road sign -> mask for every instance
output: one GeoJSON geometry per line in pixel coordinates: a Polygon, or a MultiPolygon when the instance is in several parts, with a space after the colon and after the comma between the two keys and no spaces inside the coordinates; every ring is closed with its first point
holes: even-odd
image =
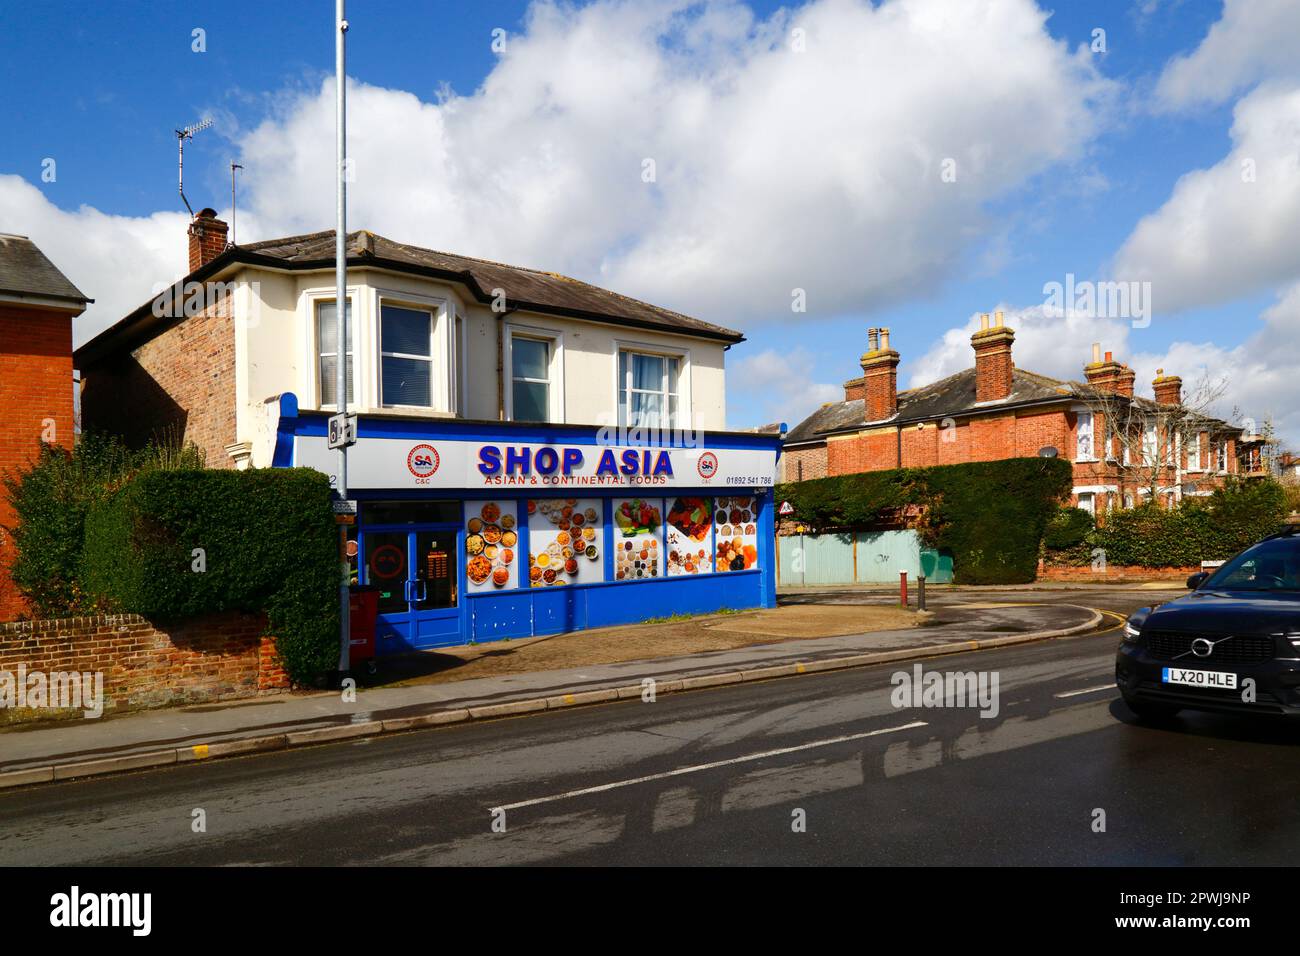
{"type": "Polygon", "coordinates": [[[358,502],[354,499],[343,500],[336,499],[331,502],[333,513],[337,515],[357,515],[358,502]]]}
{"type": "Polygon", "coordinates": [[[784,515],[789,515],[794,513],[794,507],[787,501],[783,501],[779,507],[779,514],[784,515]]]}
{"type": "Polygon", "coordinates": [[[328,419],[328,435],[327,444],[329,449],[335,449],[356,444],[357,440],[357,415],[335,414],[328,419]]]}

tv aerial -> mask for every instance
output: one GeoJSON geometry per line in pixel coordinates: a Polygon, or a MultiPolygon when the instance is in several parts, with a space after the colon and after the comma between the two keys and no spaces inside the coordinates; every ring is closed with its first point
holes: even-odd
{"type": "Polygon", "coordinates": [[[174,131],[178,140],[178,191],[181,198],[192,218],[194,217],[194,213],[183,191],[183,157],[184,145],[187,139],[192,139],[194,134],[212,126],[214,122],[209,118],[174,131]]]}

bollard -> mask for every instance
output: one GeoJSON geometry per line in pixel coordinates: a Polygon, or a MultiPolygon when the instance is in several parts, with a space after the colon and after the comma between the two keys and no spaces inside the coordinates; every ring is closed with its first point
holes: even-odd
{"type": "Polygon", "coordinates": [[[926,577],[922,574],[917,576],[917,606],[919,611],[926,611],[926,606],[925,585],[926,577]]]}
{"type": "Polygon", "coordinates": [[[900,570],[900,605],[906,607],[908,604],[907,570],[900,570]]]}

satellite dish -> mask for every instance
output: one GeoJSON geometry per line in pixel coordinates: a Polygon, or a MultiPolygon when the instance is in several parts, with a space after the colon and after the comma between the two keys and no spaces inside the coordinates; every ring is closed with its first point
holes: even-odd
{"type": "Polygon", "coordinates": [[[1039,457],[1050,458],[1056,458],[1059,454],[1058,449],[1052,446],[1046,446],[1039,449],[1038,454],[1039,457]]]}

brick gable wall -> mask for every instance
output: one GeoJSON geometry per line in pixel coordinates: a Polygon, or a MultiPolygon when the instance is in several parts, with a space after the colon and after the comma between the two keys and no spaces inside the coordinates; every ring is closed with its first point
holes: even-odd
{"type": "MultiPolygon", "coordinates": [[[[0,304],[0,411],[0,475],[22,471],[38,454],[43,437],[52,438],[54,443],[71,449],[75,435],[72,348],[72,323],[70,313],[23,308],[0,304]]],[[[11,537],[4,529],[14,525],[14,516],[0,493],[0,621],[10,620],[24,613],[26,607],[6,571],[14,556],[11,537]]]]}
{"type": "Polygon", "coordinates": [[[182,320],[128,354],[117,355],[83,371],[82,426],[120,434],[135,448],[171,431],[179,432],[185,441],[192,441],[205,452],[207,467],[221,468],[235,465],[224,448],[236,441],[236,384],[233,297],[225,296],[199,314],[182,320]]]}

